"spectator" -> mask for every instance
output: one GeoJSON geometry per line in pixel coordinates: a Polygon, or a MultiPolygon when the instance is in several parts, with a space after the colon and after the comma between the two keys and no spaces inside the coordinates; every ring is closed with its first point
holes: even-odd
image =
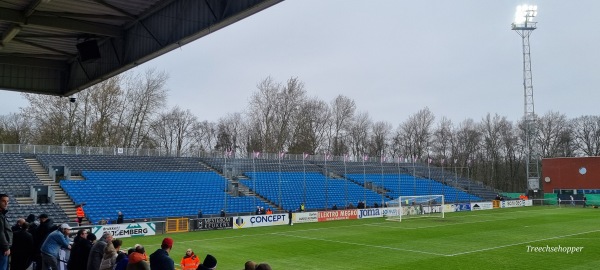
{"type": "Polygon", "coordinates": [[[180,264],[182,270],[195,270],[199,267],[200,262],[199,258],[194,253],[192,249],[187,249],[186,253],[183,257],[180,264]]]}
{"type": "Polygon", "coordinates": [[[116,266],[116,261],[120,248],[122,244],[122,241],[118,239],[115,239],[109,242],[108,242],[106,247],[105,247],[103,256],[102,260],[100,264],[100,270],[113,270],[116,266]]]}
{"type": "Polygon", "coordinates": [[[217,263],[217,261],[215,257],[209,254],[208,253],[203,262],[197,269],[200,270],[211,270],[216,269],[217,263]]]}
{"type": "Polygon", "coordinates": [[[36,228],[32,235],[34,239],[35,251],[34,257],[34,261],[36,264],[36,269],[41,269],[42,265],[42,260],[40,250],[42,245],[50,233],[55,227],[53,220],[45,213],[43,213],[38,216],[39,224],[36,228]]]}
{"type": "Polygon", "coordinates": [[[226,215],[225,211],[222,209],[221,209],[220,213],[220,217],[225,217],[226,215]]]}
{"type": "Polygon", "coordinates": [[[32,261],[32,255],[34,252],[34,247],[33,236],[28,231],[29,224],[26,222],[20,225],[20,227],[13,231],[13,244],[11,248],[11,270],[25,270],[31,265],[32,261]]]}
{"type": "Polygon", "coordinates": [[[93,244],[88,257],[87,270],[99,270],[100,265],[104,254],[104,250],[108,244],[108,242],[112,242],[113,238],[112,234],[108,232],[104,232],[101,238],[93,244]]]}
{"type": "Polygon", "coordinates": [[[26,222],[25,219],[21,218],[19,218],[15,224],[11,227],[11,231],[16,232],[14,231],[20,230],[22,224],[26,222]]]}
{"type": "MultiPolygon", "coordinates": [[[[26,219],[26,221],[29,225],[29,229],[28,230],[29,232],[33,237],[36,230],[39,225],[39,221],[36,221],[36,217],[34,214],[30,214],[26,219]]],[[[34,244],[35,246],[35,243],[34,244]]]]}
{"type": "Polygon", "coordinates": [[[127,254],[123,253],[120,253],[117,258],[117,263],[114,270],[126,270],[129,262],[129,257],[134,251],[135,253],[135,248],[129,248],[127,254]],[[123,258],[119,258],[123,255],[124,255],[123,258]]]}
{"type": "Polygon", "coordinates": [[[256,266],[256,263],[253,261],[247,261],[244,266],[245,267],[244,270],[255,270],[256,266]]]}
{"type": "Polygon", "coordinates": [[[197,215],[197,217],[198,219],[203,218],[203,214],[201,209],[199,209],[197,215]]]}
{"type": "Polygon", "coordinates": [[[161,248],[156,250],[153,254],[150,255],[150,270],[174,270],[174,262],[169,256],[169,252],[171,251],[173,244],[173,238],[164,238],[161,245],[161,248]]]}
{"type": "Polygon", "coordinates": [[[150,266],[149,265],[144,247],[140,245],[136,245],[135,250],[134,252],[129,255],[129,261],[126,269],[129,270],[150,270],[150,266]]]}
{"type": "Polygon", "coordinates": [[[305,207],[304,203],[301,203],[300,206],[300,212],[304,212],[305,211],[305,207]]]}
{"type": "Polygon", "coordinates": [[[78,225],[81,226],[84,216],[85,218],[85,213],[83,209],[83,205],[80,204],[77,208],[76,210],[76,214],[78,225]]]}
{"type": "Polygon", "coordinates": [[[0,259],[0,269],[5,270],[3,269],[8,269],[9,257],[11,252],[10,248],[12,244],[13,233],[11,229],[8,221],[6,217],[7,211],[8,213],[9,196],[5,194],[0,194],[0,245],[3,254],[1,254],[0,259]]]}
{"type": "Polygon", "coordinates": [[[67,270],[75,270],[86,269],[88,260],[88,257],[94,241],[96,240],[96,236],[93,234],[87,232],[89,231],[82,229],[78,231],[77,235],[74,240],[74,244],[73,244],[67,265],[67,270]]]}
{"type": "Polygon", "coordinates": [[[338,208],[336,204],[333,204],[332,209],[333,210],[338,210],[338,208]]]}
{"type": "Polygon", "coordinates": [[[269,264],[265,263],[261,263],[257,265],[255,269],[258,270],[272,270],[271,266],[269,264]]]}
{"type": "Polygon", "coordinates": [[[67,223],[60,225],[60,228],[50,233],[44,242],[41,247],[42,267],[43,270],[51,270],[58,269],[58,264],[60,256],[60,249],[70,249],[71,247],[68,236],[69,236],[71,228],[67,223]]]}
{"type": "Polygon", "coordinates": [[[122,224],[124,219],[124,216],[122,212],[120,211],[119,210],[117,219],[116,223],[118,224],[122,224]]]}
{"type": "Polygon", "coordinates": [[[260,210],[260,206],[257,206],[257,208],[255,212],[256,215],[260,215],[261,211],[260,210]]]}
{"type": "Polygon", "coordinates": [[[269,208],[267,208],[266,213],[268,215],[273,214],[273,211],[269,208]]]}

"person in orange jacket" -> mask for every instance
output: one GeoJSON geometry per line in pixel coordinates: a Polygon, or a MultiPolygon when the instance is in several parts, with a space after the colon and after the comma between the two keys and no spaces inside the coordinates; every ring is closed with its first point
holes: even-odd
{"type": "Polygon", "coordinates": [[[81,226],[81,224],[85,215],[82,205],[79,205],[76,210],[77,221],[79,226],[81,226]]]}
{"type": "Polygon", "coordinates": [[[196,270],[200,264],[201,263],[199,258],[195,255],[192,249],[187,249],[185,256],[182,259],[180,265],[182,270],[196,270]]]}

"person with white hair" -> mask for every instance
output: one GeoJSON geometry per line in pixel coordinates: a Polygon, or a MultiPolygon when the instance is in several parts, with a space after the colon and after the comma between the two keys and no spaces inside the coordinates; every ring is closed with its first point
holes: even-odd
{"type": "Polygon", "coordinates": [[[48,235],[48,236],[42,245],[40,250],[42,258],[42,270],[58,269],[58,263],[60,256],[60,249],[72,249],[68,237],[71,231],[71,227],[66,223],[61,225],[58,229],[48,235]]]}
{"type": "Polygon", "coordinates": [[[104,250],[108,244],[109,241],[110,243],[113,239],[113,235],[109,232],[104,232],[101,238],[93,245],[91,249],[88,257],[87,270],[99,270],[102,259],[104,255],[104,250]]]}

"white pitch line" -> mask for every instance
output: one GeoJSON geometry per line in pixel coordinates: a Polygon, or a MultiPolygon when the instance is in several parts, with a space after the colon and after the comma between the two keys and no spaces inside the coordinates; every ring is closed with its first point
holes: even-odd
{"type": "Polygon", "coordinates": [[[287,234],[281,233],[272,233],[278,235],[298,238],[319,241],[331,242],[334,243],[361,246],[373,248],[385,249],[410,252],[419,253],[431,255],[442,256],[448,256],[448,255],[430,252],[415,250],[405,249],[386,246],[371,245],[367,244],[357,243],[342,241],[333,240],[317,238],[301,236],[287,234]]]}
{"type": "Polygon", "coordinates": [[[468,254],[491,250],[520,245],[532,243],[549,240],[557,239],[572,236],[580,235],[589,233],[600,232],[600,230],[592,230],[594,231],[590,231],[572,234],[553,237],[542,239],[527,241],[518,243],[510,244],[499,246],[471,251],[463,252],[447,255],[445,256],[451,256],[449,257],[468,254]]]}

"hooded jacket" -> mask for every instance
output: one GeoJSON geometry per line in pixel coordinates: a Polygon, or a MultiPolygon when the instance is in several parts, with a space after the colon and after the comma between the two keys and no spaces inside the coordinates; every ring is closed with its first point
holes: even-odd
{"type": "Polygon", "coordinates": [[[129,255],[129,261],[126,269],[129,270],[150,270],[150,268],[146,255],[138,252],[134,252],[129,255]]]}

